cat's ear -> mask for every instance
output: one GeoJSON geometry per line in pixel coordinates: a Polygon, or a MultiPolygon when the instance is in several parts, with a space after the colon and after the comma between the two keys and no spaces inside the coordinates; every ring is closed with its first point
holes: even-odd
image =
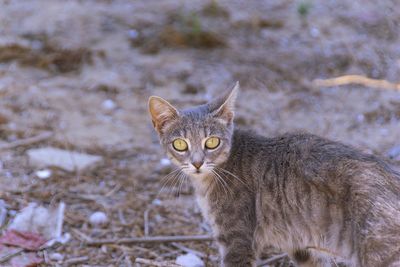
{"type": "Polygon", "coordinates": [[[239,89],[240,87],[239,82],[236,82],[236,83],[227,96],[223,101],[222,105],[215,111],[213,113],[214,116],[218,118],[223,120],[228,125],[233,122],[234,114],[235,104],[238,94],[239,89]]]}
{"type": "Polygon", "coordinates": [[[165,100],[163,98],[155,96],[151,96],[149,99],[149,110],[152,120],[154,128],[156,129],[159,134],[163,133],[163,129],[168,122],[170,122],[177,118],[178,118],[179,115],[178,110],[165,100]]]}

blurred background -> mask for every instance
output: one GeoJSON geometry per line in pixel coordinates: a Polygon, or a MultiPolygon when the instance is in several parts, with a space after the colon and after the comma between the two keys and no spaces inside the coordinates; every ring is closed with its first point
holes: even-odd
{"type": "Polygon", "coordinates": [[[134,266],[136,257],[161,261],[173,261],[188,248],[207,266],[216,266],[218,254],[212,242],[187,243],[184,248],[171,244],[144,244],[88,246],[84,240],[93,239],[171,235],[208,234],[209,230],[193,200],[191,186],[184,184],[178,195],[177,188],[166,186],[161,192],[162,180],[173,168],[161,150],[147,112],[147,100],[150,95],[162,96],[180,108],[204,103],[239,81],[242,87],[237,105],[236,126],[270,136],[290,131],[306,131],[349,144],[366,151],[387,157],[395,164],[400,162],[400,84],[400,9],[396,1],[338,0],[317,1],[307,0],[232,1],[200,0],[181,1],[75,0],[6,1],[0,0],[0,197],[4,212],[2,230],[31,202],[50,208],[64,202],[63,231],[71,236],[65,244],[36,253],[44,266],[66,265],[89,266],[134,266]],[[371,86],[351,83],[344,85],[322,86],[315,83],[315,79],[328,79],[350,74],[387,81],[389,86],[371,86]]]}

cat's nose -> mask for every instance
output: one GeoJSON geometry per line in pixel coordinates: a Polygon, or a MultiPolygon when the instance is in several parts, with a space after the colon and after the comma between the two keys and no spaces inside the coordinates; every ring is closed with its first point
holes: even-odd
{"type": "Polygon", "coordinates": [[[200,168],[203,164],[205,162],[201,161],[196,161],[198,162],[192,162],[192,164],[196,169],[200,169],[200,168]]]}

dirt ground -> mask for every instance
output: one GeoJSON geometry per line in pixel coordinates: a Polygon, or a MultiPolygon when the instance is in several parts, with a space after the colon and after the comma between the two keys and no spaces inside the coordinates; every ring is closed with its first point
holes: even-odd
{"type": "MultiPolygon", "coordinates": [[[[10,210],[18,211],[32,202],[48,205],[62,201],[66,203],[64,230],[73,236],[68,243],[45,253],[59,252],[66,259],[88,256],[79,266],[133,266],[136,257],[163,261],[172,260],[185,252],[171,244],[86,246],[82,235],[95,239],[106,238],[141,237],[145,235],[144,218],[148,215],[149,235],[209,234],[209,227],[204,223],[192,196],[190,185],[184,186],[179,196],[174,188],[162,189],[162,179],[172,168],[163,164],[165,160],[147,113],[147,100],[150,95],[163,96],[178,107],[186,107],[205,102],[239,80],[242,88],[237,107],[236,125],[269,136],[291,131],[303,130],[352,145],[365,151],[387,156],[390,149],[400,145],[400,91],[354,85],[316,88],[312,80],[355,74],[397,83],[400,76],[400,11],[395,1],[351,0],[309,1],[292,0],[248,1],[172,1],[85,0],[58,1],[50,0],[14,1],[0,0],[0,146],[51,131],[52,136],[40,142],[0,150],[0,198],[6,202],[10,210]],[[49,146],[103,156],[103,162],[95,168],[73,173],[54,168],[50,179],[39,179],[35,174],[38,169],[29,163],[26,152],[29,148],[49,146]],[[88,218],[94,211],[104,211],[109,218],[108,224],[101,228],[90,226],[88,218]]],[[[211,242],[184,243],[184,246],[203,253],[207,266],[217,266],[217,251],[211,242]]],[[[55,266],[56,262],[46,258],[46,266],[55,266]]],[[[395,156],[393,163],[400,163],[400,156],[395,156]]]]}

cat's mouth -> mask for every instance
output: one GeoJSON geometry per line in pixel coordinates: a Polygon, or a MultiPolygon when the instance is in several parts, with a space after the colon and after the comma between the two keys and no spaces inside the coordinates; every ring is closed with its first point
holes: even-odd
{"type": "Polygon", "coordinates": [[[195,169],[189,170],[188,174],[194,176],[202,176],[206,174],[207,172],[208,174],[208,170],[207,169],[203,169],[204,168],[200,169],[195,169]]]}
{"type": "Polygon", "coordinates": [[[189,166],[191,165],[186,166],[183,170],[187,175],[197,177],[203,176],[209,174],[211,171],[212,173],[212,168],[206,164],[200,168],[196,168],[195,166],[189,166]]]}

